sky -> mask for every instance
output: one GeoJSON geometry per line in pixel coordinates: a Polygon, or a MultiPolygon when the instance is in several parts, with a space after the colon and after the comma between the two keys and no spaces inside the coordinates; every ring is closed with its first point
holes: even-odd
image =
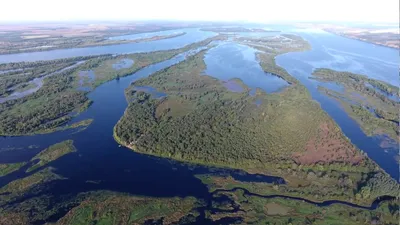
{"type": "Polygon", "coordinates": [[[0,22],[23,21],[65,21],[88,20],[161,20],[165,19],[172,20],[229,21],[270,22],[283,21],[326,21],[349,22],[394,22],[399,23],[399,0],[276,0],[272,1],[268,0],[172,0],[64,0],[2,0],[0,14],[0,22]]]}

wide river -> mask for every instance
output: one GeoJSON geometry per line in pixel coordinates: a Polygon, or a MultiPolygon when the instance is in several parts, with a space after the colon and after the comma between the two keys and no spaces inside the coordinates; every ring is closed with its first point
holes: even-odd
{"type": "MultiPolygon", "coordinates": [[[[52,162],[47,166],[56,167],[56,173],[69,179],[52,182],[45,191],[53,196],[56,203],[59,196],[73,196],[83,191],[96,190],[110,190],[150,196],[192,196],[209,199],[210,195],[206,187],[193,175],[200,174],[229,174],[240,181],[267,182],[284,182],[281,178],[248,174],[242,171],[191,166],[164,159],[138,154],[116,144],[112,136],[113,128],[122,115],[127,106],[124,91],[132,82],[185,59],[186,53],[165,61],[145,68],[129,76],[105,83],[89,93],[88,97],[94,102],[89,109],[76,117],[74,122],[89,118],[94,119],[93,123],[85,130],[78,132],[71,130],[42,135],[15,137],[5,137],[0,139],[0,163],[28,161],[41,150],[52,144],[69,139],[74,140],[77,151],[52,162]]],[[[277,57],[277,63],[302,82],[310,91],[314,99],[320,103],[322,107],[337,123],[354,144],[364,151],[393,177],[399,179],[398,166],[393,157],[397,154],[396,150],[379,147],[380,137],[366,137],[359,127],[340,107],[336,102],[318,93],[316,89],[317,84],[308,79],[314,68],[323,67],[360,73],[396,84],[398,55],[397,51],[321,32],[299,32],[295,30],[287,30],[301,35],[311,43],[313,49],[307,52],[286,54],[277,57]]],[[[238,77],[251,88],[259,87],[267,92],[273,92],[287,85],[284,81],[263,73],[256,60],[253,50],[247,47],[228,42],[209,50],[205,58],[207,66],[206,72],[222,80],[238,77]],[[249,67],[248,74],[246,79],[246,71],[249,67]],[[233,67],[229,62],[235,62],[233,67]]],[[[12,62],[41,60],[106,53],[118,54],[162,50],[182,47],[188,44],[202,40],[216,34],[195,29],[183,29],[170,32],[187,32],[179,37],[151,42],[86,48],[68,49],[8,55],[0,55],[0,62],[12,62]]],[[[21,170],[0,178],[0,187],[15,179],[31,175],[21,170]]]]}

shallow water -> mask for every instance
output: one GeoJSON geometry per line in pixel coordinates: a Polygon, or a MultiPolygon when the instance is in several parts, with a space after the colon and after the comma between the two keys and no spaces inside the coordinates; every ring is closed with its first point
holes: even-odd
{"type": "Polygon", "coordinates": [[[78,62],[73,65],[69,66],[57,71],[50,74],[44,75],[42,77],[36,78],[26,83],[28,84],[32,84],[34,85],[32,88],[19,92],[18,91],[14,92],[8,96],[6,97],[0,98],[0,104],[10,100],[20,99],[21,98],[32,94],[38,91],[43,85],[43,81],[44,79],[53,75],[61,73],[65,71],[76,67],[85,62],[83,61],[79,61],[81,62],[78,62]]]}
{"type": "Polygon", "coordinates": [[[158,92],[155,88],[148,86],[135,86],[133,89],[137,91],[142,91],[147,93],[151,95],[152,98],[161,98],[166,96],[168,95],[162,92],[158,92]]]}
{"type": "Polygon", "coordinates": [[[398,102],[400,101],[400,97],[398,96],[392,95],[381,90],[382,89],[377,88],[372,85],[368,83],[364,84],[369,88],[373,89],[374,90],[378,93],[388,98],[393,101],[398,102]]]}
{"type": "Polygon", "coordinates": [[[234,78],[238,78],[251,89],[259,88],[268,93],[276,92],[289,85],[285,80],[271,74],[266,73],[261,67],[256,57],[257,50],[240,44],[229,42],[220,44],[216,47],[209,50],[204,57],[206,68],[204,74],[217,78],[223,81],[228,81],[234,78]]]}
{"type": "Polygon", "coordinates": [[[116,70],[120,70],[125,68],[129,68],[134,64],[134,60],[130,59],[121,59],[121,60],[111,66],[116,70]]]}

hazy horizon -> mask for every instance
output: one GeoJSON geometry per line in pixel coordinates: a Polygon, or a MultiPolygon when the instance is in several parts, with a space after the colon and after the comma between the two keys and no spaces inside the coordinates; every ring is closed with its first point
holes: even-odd
{"type": "Polygon", "coordinates": [[[399,23],[399,1],[393,0],[379,1],[375,0],[367,1],[357,0],[349,1],[345,0],[331,1],[306,0],[302,1],[284,0],[273,2],[269,2],[254,0],[248,0],[243,4],[231,1],[215,1],[207,0],[192,2],[181,0],[162,1],[154,0],[136,2],[121,0],[115,0],[110,4],[91,0],[87,1],[73,0],[54,5],[54,1],[46,0],[31,1],[27,0],[17,0],[3,3],[3,9],[0,15],[0,24],[4,23],[69,22],[89,22],[93,21],[112,22],[141,21],[166,21],[231,22],[252,22],[261,23],[284,22],[333,22],[362,23],[399,23]]]}

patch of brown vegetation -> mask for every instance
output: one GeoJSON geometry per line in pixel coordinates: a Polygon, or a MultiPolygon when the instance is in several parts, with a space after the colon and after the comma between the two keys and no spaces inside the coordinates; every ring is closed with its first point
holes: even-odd
{"type": "Polygon", "coordinates": [[[223,218],[231,218],[242,217],[246,215],[246,213],[242,211],[238,211],[240,212],[230,213],[222,212],[211,214],[210,216],[213,221],[217,221],[223,218]]]}
{"type": "Polygon", "coordinates": [[[353,165],[359,164],[363,159],[363,157],[360,153],[341,133],[340,129],[336,126],[330,121],[321,123],[318,130],[318,134],[310,139],[307,143],[305,147],[306,151],[303,153],[295,152],[297,153],[292,154],[292,158],[299,164],[310,165],[320,163],[332,163],[336,162],[343,163],[349,163],[353,165]]]}
{"type": "Polygon", "coordinates": [[[27,216],[21,213],[9,213],[5,214],[0,214],[0,225],[22,225],[29,224],[29,221],[27,216]]]}
{"type": "Polygon", "coordinates": [[[290,208],[286,207],[276,203],[271,202],[271,203],[266,204],[264,207],[264,209],[267,215],[286,215],[290,212],[290,208]]]}
{"type": "Polygon", "coordinates": [[[183,116],[192,111],[192,104],[189,103],[180,99],[171,98],[167,98],[163,100],[158,105],[156,109],[156,118],[159,118],[163,116],[167,116],[176,117],[183,116]]]}

